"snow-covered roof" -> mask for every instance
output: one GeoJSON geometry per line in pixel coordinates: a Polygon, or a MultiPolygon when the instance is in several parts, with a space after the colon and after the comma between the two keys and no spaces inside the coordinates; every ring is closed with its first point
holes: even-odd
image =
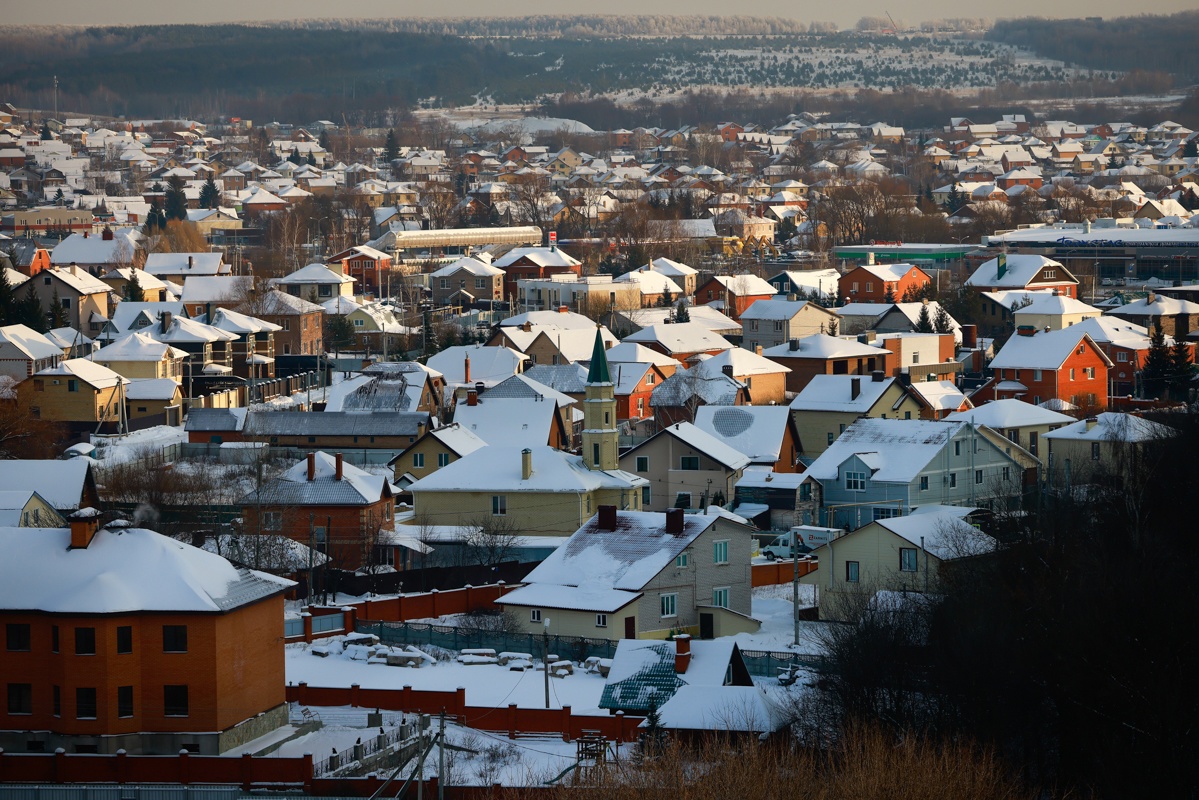
{"type": "Polygon", "coordinates": [[[558,248],[538,247],[518,247],[512,249],[494,262],[494,266],[502,268],[509,266],[524,257],[540,267],[573,267],[582,263],[558,248]]]}
{"type": "Polygon", "coordinates": [[[683,405],[695,396],[710,405],[735,405],[738,398],[746,388],[743,383],[722,373],[707,375],[700,374],[693,369],[687,370],[680,369],[656,387],[651,396],[651,406],[676,407],[683,405]]]}
{"type": "Polygon", "coordinates": [[[760,466],[752,465],[746,468],[742,476],[736,483],[736,487],[751,488],[776,489],[796,491],[807,476],[802,473],[778,473],[760,466]]]}
{"type": "Polygon", "coordinates": [[[712,278],[719,283],[727,290],[741,297],[747,296],[764,295],[772,296],[776,294],[776,288],[762,278],[751,273],[741,273],[734,275],[717,275],[712,278]]]}
{"type": "Polygon", "coordinates": [[[679,295],[683,293],[683,289],[670,277],[660,272],[652,271],[633,271],[624,274],[613,280],[613,284],[624,284],[633,283],[637,284],[641,293],[647,295],[667,294],[674,295],[679,295]]]}
{"type": "Polygon", "coordinates": [[[106,294],[112,291],[112,287],[92,275],[85,270],[77,266],[69,266],[65,267],[53,267],[48,270],[44,270],[41,274],[55,276],[68,286],[82,294],[106,294]]]}
{"type": "Polygon", "coordinates": [[[252,491],[241,500],[243,504],[262,504],[270,506],[317,505],[340,505],[361,506],[377,502],[391,491],[385,477],[369,473],[347,462],[342,462],[342,480],[336,480],[336,457],[322,451],[318,451],[313,454],[315,463],[314,480],[308,481],[308,459],[302,459],[261,489],[252,491]]]}
{"type": "Polygon", "coordinates": [[[140,235],[128,230],[116,230],[112,239],[78,233],[73,233],[55,246],[51,252],[51,263],[58,265],[65,265],[73,263],[86,264],[126,264],[132,261],[138,247],[140,235]]]}
{"type": "Polygon", "coordinates": [[[167,275],[189,277],[193,276],[216,275],[229,270],[229,266],[224,264],[222,253],[196,252],[192,253],[153,253],[148,255],[144,267],[144,272],[161,277],[167,275]]]}
{"type": "Polygon", "coordinates": [[[464,257],[431,273],[429,278],[436,278],[449,277],[461,271],[465,271],[469,274],[482,277],[504,275],[503,270],[482,262],[473,257],[464,257]]]}
{"type": "MultiPolygon", "coordinates": [[[[1019,320],[1020,315],[1053,315],[1092,314],[1096,316],[1100,315],[1103,311],[1064,294],[1055,294],[1051,292],[1036,292],[1028,295],[1030,302],[1013,312],[1017,319],[1017,325],[1021,324],[1019,320]]],[[[1199,311],[1199,306],[1194,307],[1199,311]]]]}
{"type": "Polygon", "coordinates": [[[1028,287],[1043,267],[1052,267],[1060,271],[1058,278],[1040,283],[1060,283],[1075,282],[1060,263],[1040,255],[1022,254],[1006,254],[1006,269],[1003,276],[999,276],[999,258],[992,259],[982,264],[966,281],[966,285],[982,287],[1000,287],[1019,288],[1028,287]]]}
{"type": "Polygon", "coordinates": [[[669,353],[689,353],[732,349],[733,345],[701,324],[694,322],[662,324],[649,325],[637,332],[625,337],[623,341],[644,344],[657,343],[669,353]]]}
{"type": "Polygon", "coordinates": [[[500,328],[516,328],[528,323],[537,328],[566,330],[571,329],[592,330],[595,326],[595,321],[584,315],[574,312],[558,310],[540,310],[525,312],[508,317],[500,322],[500,328]]]}
{"type": "Polygon", "coordinates": [[[871,357],[877,357],[885,354],[881,348],[860,343],[856,339],[831,336],[824,334],[814,334],[797,340],[797,348],[793,350],[789,341],[764,350],[763,355],[772,358],[804,358],[821,359],[871,357]]]}
{"type": "Polygon", "coordinates": [[[660,724],[664,729],[696,731],[733,731],[745,733],[762,733],[777,730],[785,724],[785,712],[770,700],[762,686],[682,685],[676,690],[673,696],[659,707],[660,724]]]}
{"type": "Polygon", "coordinates": [[[549,402],[560,408],[576,404],[575,399],[524,374],[516,374],[485,390],[480,399],[488,400],[511,399],[541,401],[549,402]]]}
{"type": "Polygon", "coordinates": [[[963,421],[1000,430],[1029,426],[1054,425],[1066,425],[1074,422],[1074,418],[1018,399],[1002,399],[989,402],[975,408],[949,414],[945,419],[949,421],[963,421]]]}
{"type": "Polygon", "coordinates": [[[178,381],[170,378],[155,378],[151,379],[130,379],[127,383],[125,391],[125,397],[127,401],[144,400],[170,401],[175,398],[176,393],[180,391],[181,385],[178,381]]]}
{"type": "MultiPolygon", "coordinates": [[[[532,366],[523,373],[525,377],[563,393],[570,394],[580,394],[585,392],[588,369],[581,364],[575,363],[544,365],[540,364],[532,366]]],[[[655,352],[656,356],[675,363],[666,356],[655,352]]],[[[612,352],[610,348],[608,355],[612,352]]]]}
{"type": "Polygon", "coordinates": [[[810,303],[805,300],[790,300],[784,299],[760,299],[751,304],[741,315],[742,321],[749,320],[790,320],[810,303]]]}
{"type": "Polygon", "coordinates": [[[855,421],[809,466],[806,475],[821,481],[837,480],[840,466],[852,456],[868,456],[872,472],[871,481],[909,483],[931,461],[936,457],[956,433],[962,430],[966,423],[937,421],[862,418],[855,421]]]}
{"type": "Polygon", "coordinates": [[[109,362],[140,361],[161,361],[168,358],[185,358],[187,353],[164,342],[160,342],[145,333],[135,332],[115,341],[92,354],[92,360],[102,363],[109,362]]]}
{"type": "Polygon", "coordinates": [[[63,356],[63,349],[50,340],[44,335],[22,324],[14,324],[0,327],[0,347],[7,343],[31,360],[40,360],[59,357],[63,356]]]}
{"type": "Polygon", "coordinates": [[[136,272],[137,281],[142,290],[162,290],[167,289],[167,283],[154,275],[132,267],[122,267],[113,269],[101,276],[101,280],[131,280],[136,272]]]}
{"type": "Polygon", "coordinates": [[[539,583],[531,583],[507,593],[496,602],[503,605],[584,611],[600,613],[613,613],[642,597],[642,592],[627,591],[590,586],[584,587],[567,586],[539,583]]]}
{"type": "Polygon", "coordinates": [[[1143,317],[1185,315],[1199,315],[1199,304],[1186,300],[1169,297],[1154,293],[1151,298],[1147,297],[1128,302],[1105,312],[1106,314],[1119,317],[1143,317]]]}
{"type": "Polygon", "coordinates": [[[253,287],[253,279],[247,276],[209,275],[187,276],[180,299],[185,303],[194,304],[200,302],[218,302],[235,301],[251,295],[253,287]]]}
{"type": "Polygon", "coordinates": [[[878,525],[919,547],[922,546],[930,554],[943,561],[980,555],[995,550],[996,540],[966,522],[965,517],[974,509],[963,507],[941,506],[922,507],[910,515],[877,520],[878,525]]]}
{"type": "Polygon", "coordinates": [[[311,263],[281,278],[275,279],[273,283],[285,285],[330,284],[338,285],[355,282],[354,278],[334,271],[324,264],[318,263],[311,263]]]}
{"type": "Polygon", "coordinates": [[[534,399],[508,398],[488,398],[489,392],[484,392],[475,406],[460,402],[456,407],[454,421],[475,434],[491,445],[513,447],[547,443],[558,411],[558,405],[551,400],[541,401],[534,399]]]}
{"type": "Polygon", "coordinates": [[[87,486],[90,463],[88,459],[69,459],[65,460],[0,460],[0,485],[7,490],[34,490],[58,511],[70,511],[78,508],[87,486]]]}
{"type": "Polygon", "coordinates": [[[920,269],[916,266],[908,263],[899,263],[881,264],[880,263],[861,265],[859,268],[887,282],[895,282],[899,281],[913,269],[920,269]]]}
{"type": "Polygon", "coordinates": [[[209,324],[217,329],[240,335],[274,332],[282,330],[280,325],[225,308],[219,308],[214,311],[209,324]]]}
{"type": "Polygon", "coordinates": [[[1102,412],[1092,419],[1080,420],[1066,426],[1044,434],[1043,438],[1065,440],[1139,442],[1159,440],[1177,435],[1173,428],[1130,414],[1110,412],[1102,412]]]}
{"type": "Polygon", "coordinates": [[[656,436],[667,435],[677,439],[692,448],[706,455],[731,470],[742,469],[750,463],[749,457],[739,449],[731,446],[721,439],[688,422],[679,422],[662,429],[656,436]]]}
{"type": "Polygon", "coordinates": [[[969,399],[958,388],[952,381],[941,380],[943,381],[913,381],[909,388],[924,401],[931,408],[936,411],[955,411],[961,408],[963,404],[970,405],[969,399]]]}
{"type": "Polygon", "coordinates": [[[627,339],[607,350],[606,356],[610,364],[627,363],[646,363],[661,367],[679,367],[678,362],[669,356],[640,344],[627,339]]]}
{"type": "Polygon", "coordinates": [[[868,412],[894,383],[896,379],[891,377],[885,377],[877,382],[868,376],[859,376],[818,374],[800,391],[790,404],[790,409],[797,411],[822,411],[845,412],[862,414],[868,412]],[[853,386],[856,379],[859,389],[857,397],[853,397],[853,386]]]}
{"type": "Polygon", "coordinates": [[[488,446],[486,441],[473,432],[467,429],[460,424],[456,422],[436,429],[430,432],[431,436],[436,439],[444,446],[461,457],[469,454],[483,447],[488,446]]]}
{"type": "Polygon", "coordinates": [[[1090,342],[1100,357],[1111,367],[1110,361],[1079,326],[1071,326],[1060,330],[1040,331],[1031,336],[1017,335],[1011,337],[991,362],[990,368],[1031,369],[1057,370],[1077,348],[1085,342],[1090,342]]]}
{"type": "Polygon", "coordinates": [[[731,366],[733,377],[773,374],[783,374],[791,372],[790,368],[782,365],[777,362],[743,348],[732,348],[709,358],[704,359],[690,369],[697,370],[700,375],[708,376],[724,371],[724,367],[731,366]]]}
{"type": "Polygon", "coordinates": [[[672,277],[684,277],[698,274],[698,270],[690,266],[665,257],[658,257],[648,264],[639,268],[642,272],[651,270],[672,277]]]}
{"type": "Polygon", "coordinates": [[[411,485],[410,490],[417,493],[425,490],[443,492],[478,492],[489,491],[582,493],[604,488],[627,488],[646,484],[644,479],[620,470],[605,471],[588,469],[582,458],[546,445],[530,445],[527,440],[522,444],[513,446],[491,445],[477,449],[411,485]],[[522,452],[529,448],[532,458],[532,472],[528,480],[522,477],[522,452]]]}
{"type": "Polygon", "coordinates": [[[740,406],[726,407],[705,405],[697,409],[694,423],[696,427],[735,451],[746,454],[752,463],[774,463],[779,459],[783,441],[790,421],[791,410],[786,406],[740,406]]]}
{"type": "Polygon", "coordinates": [[[220,557],[149,530],[134,528],[100,529],[86,548],[71,548],[70,529],[1,528],[0,533],[0,563],[5,564],[6,579],[0,583],[0,609],[79,614],[114,614],[150,611],[193,612],[223,612],[284,592],[292,583],[262,573],[238,569],[220,557]]]}
{"type": "Polygon", "coordinates": [[[282,316],[307,313],[320,312],[324,310],[322,306],[292,295],[277,289],[272,289],[262,295],[256,307],[256,313],[273,316],[282,316]]]}
{"type": "Polygon", "coordinates": [[[428,359],[428,365],[444,375],[448,384],[474,383],[481,381],[487,384],[494,384],[520,372],[527,355],[507,347],[466,345],[449,347],[428,359]],[[468,357],[470,362],[470,377],[468,382],[465,375],[465,362],[468,357]]]}
{"type": "Polygon", "coordinates": [[[61,362],[58,366],[42,370],[34,374],[39,378],[61,376],[76,378],[98,389],[104,389],[111,388],[127,381],[122,376],[107,367],[86,359],[68,359],[61,362]]]}

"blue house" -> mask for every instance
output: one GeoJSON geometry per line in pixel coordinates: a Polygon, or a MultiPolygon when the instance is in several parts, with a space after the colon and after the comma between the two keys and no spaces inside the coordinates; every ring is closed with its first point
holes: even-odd
{"type": "Polygon", "coordinates": [[[1026,486],[1035,486],[1037,462],[1033,456],[990,429],[967,422],[928,421],[862,418],[854,422],[804,472],[797,509],[801,523],[854,530],[873,521],[907,514],[923,505],[962,505],[974,507],[1007,507],[1018,499],[1026,486]]]}

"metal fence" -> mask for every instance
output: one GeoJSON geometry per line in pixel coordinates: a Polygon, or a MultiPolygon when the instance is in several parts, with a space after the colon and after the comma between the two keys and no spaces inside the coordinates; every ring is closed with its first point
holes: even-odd
{"type": "MultiPolygon", "coordinates": [[[[344,630],[345,626],[345,612],[311,617],[312,627],[313,634],[344,630]]],[[[302,624],[302,620],[300,633],[303,634],[302,624]]]]}
{"type": "MultiPolygon", "coordinates": [[[[520,652],[540,655],[544,648],[542,637],[536,634],[523,634],[473,630],[422,623],[359,620],[356,627],[357,632],[377,635],[382,643],[401,645],[430,645],[452,650],[475,648],[489,648],[498,651],[520,652]]],[[[777,677],[781,669],[797,666],[818,670],[825,669],[825,659],[820,656],[799,654],[783,651],[741,650],[750,675],[762,677],[777,677]]],[[[549,636],[549,651],[564,659],[582,661],[590,657],[612,658],[619,641],[581,637],[549,636]]]]}
{"type": "Polygon", "coordinates": [[[285,637],[292,637],[303,636],[304,632],[304,627],[302,618],[285,619],[284,626],[284,633],[285,637]]]}

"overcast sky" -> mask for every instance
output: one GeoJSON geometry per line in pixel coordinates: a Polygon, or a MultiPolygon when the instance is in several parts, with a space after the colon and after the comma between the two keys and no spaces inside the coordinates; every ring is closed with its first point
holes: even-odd
{"type": "Polygon", "coordinates": [[[374,18],[404,16],[515,16],[531,14],[735,14],[796,17],[806,20],[830,21],[849,27],[861,17],[890,12],[896,19],[912,23],[943,17],[1008,17],[1051,15],[1056,17],[1113,16],[1148,13],[1171,13],[1195,8],[1195,0],[1150,0],[1134,5],[1114,0],[1063,0],[1050,4],[1037,0],[968,0],[955,4],[925,0],[861,0],[853,3],[833,4],[797,3],[792,0],[761,0],[751,5],[731,5],[723,0],[611,0],[602,4],[580,0],[521,0],[507,5],[490,0],[463,0],[449,5],[378,0],[357,0],[343,4],[314,0],[214,0],[186,3],[175,0],[121,0],[112,4],[87,0],[49,0],[43,3],[3,0],[0,24],[68,24],[83,25],[184,23],[336,17],[374,18]]]}

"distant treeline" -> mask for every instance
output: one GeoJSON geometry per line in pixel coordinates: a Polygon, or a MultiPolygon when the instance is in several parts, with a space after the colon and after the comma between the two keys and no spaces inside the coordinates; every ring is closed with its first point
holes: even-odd
{"type": "Polygon", "coordinates": [[[1026,18],[998,21],[987,35],[988,39],[1028,49],[1043,57],[1061,60],[1091,69],[1127,71],[1138,70],[1166,72],[1174,75],[1180,86],[1199,82],[1199,10],[1166,16],[1140,16],[1109,19],[1064,19],[1026,18]]]}
{"type": "Polygon", "coordinates": [[[664,37],[691,36],[783,35],[832,32],[837,30],[836,24],[825,22],[807,22],[779,17],[638,15],[626,16],[604,15],[535,15],[522,17],[352,19],[320,19],[277,23],[281,26],[309,29],[357,29],[477,37],[547,37],[560,36],[569,38],[592,37],[654,36],[664,37]]]}

